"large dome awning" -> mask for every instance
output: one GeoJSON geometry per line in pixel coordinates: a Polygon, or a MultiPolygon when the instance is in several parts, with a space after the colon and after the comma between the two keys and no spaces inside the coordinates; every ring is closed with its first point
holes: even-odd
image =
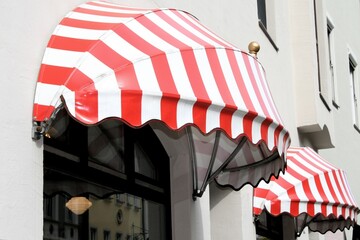
{"type": "Polygon", "coordinates": [[[288,131],[284,128],[271,96],[265,77],[264,70],[256,58],[238,49],[210,31],[191,15],[183,11],[172,9],[144,9],[127,7],[103,2],[93,1],[81,5],[69,13],[59,24],[52,35],[45,52],[37,82],[33,114],[35,139],[46,132],[59,109],[65,106],[69,114],[81,123],[91,125],[115,117],[133,127],[140,127],[150,122],[158,121],[166,125],[169,130],[177,131],[188,128],[189,132],[199,132],[201,136],[195,133],[188,139],[199,139],[199,143],[206,143],[207,147],[219,144],[223,146],[201,156],[211,155],[208,160],[199,160],[204,145],[194,143],[192,147],[197,189],[195,194],[200,195],[208,182],[215,180],[222,185],[229,185],[236,189],[247,183],[255,186],[260,179],[267,179],[272,175],[276,175],[284,168],[286,151],[290,142],[288,131]],[[233,174],[245,169],[246,174],[242,178],[233,174]],[[223,178],[218,177],[224,173],[223,178]]]}
{"type": "Polygon", "coordinates": [[[254,194],[253,211],[256,216],[263,214],[269,214],[276,216],[283,214],[289,214],[295,218],[296,228],[297,234],[300,235],[303,229],[308,226],[310,230],[322,233],[329,231],[334,232],[339,229],[348,228],[356,223],[357,215],[360,211],[351,193],[346,177],[345,172],[337,168],[319,156],[315,151],[308,147],[290,147],[287,152],[287,166],[285,174],[280,174],[278,179],[272,178],[269,183],[262,182],[254,190],[254,194]]]}

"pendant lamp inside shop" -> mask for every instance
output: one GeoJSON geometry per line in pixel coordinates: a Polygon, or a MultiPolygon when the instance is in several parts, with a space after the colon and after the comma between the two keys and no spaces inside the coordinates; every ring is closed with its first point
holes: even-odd
{"type": "MultiPolygon", "coordinates": [[[[257,185],[260,180],[266,180],[284,170],[286,151],[290,143],[289,135],[282,123],[273,101],[266,81],[264,69],[255,56],[242,51],[215,34],[189,13],[174,9],[146,9],[129,7],[95,1],[82,4],[66,15],[55,29],[45,51],[37,82],[33,115],[33,139],[39,139],[45,135],[45,196],[54,196],[61,192],[67,202],[71,197],[83,196],[87,198],[102,199],[112,196],[114,200],[122,198],[121,194],[130,193],[133,205],[138,196],[143,209],[155,209],[152,205],[169,193],[169,161],[189,161],[192,168],[194,198],[201,197],[210,181],[238,190],[245,184],[257,185]]],[[[145,229],[145,221],[140,228],[145,229]]]]}

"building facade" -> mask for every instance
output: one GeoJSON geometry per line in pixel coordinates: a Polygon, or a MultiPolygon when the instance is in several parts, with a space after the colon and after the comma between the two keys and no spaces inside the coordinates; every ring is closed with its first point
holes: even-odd
{"type": "MultiPolygon", "coordinates": [[[[345,170],[354,198],[360,202],[360,190],[357,185],[359,164],[357,159],[360,154],[360,114],[358,104],[360,89],[358,68],[360,49],[360,2],[355,0],[340,2],[331,0],[279,1],[272,0],[262,1],[211,1],[116,0],[110,1],[127,6],[146,8],[174,8],[184,10],[192,14],[211,30],[232,44],[246,51],[249,43],[254,40],[260,43],[261,48],[257,56],[266,71],[268,85],[284,125],[291,135],[291,146],[309,146],[330,162],[345,170]]],[[[0,239],[43,239],[56,232],[56,218],[50,234],[52,214],[47,211],[44,192],[54,186],[46,184],[52,175],[45,171],[51,162],[54,144],[45,139],[32,141],[32,115],[36,82],[44,53],[52,32],[65,15],[84,1],[80,0],[62,1],[5,1],[0,2],[1,19],[0,55],[2,79],[1,96],[2,123],[0,151],[0,191],[0,239]]],[[[207,239],[262,239],[257,234],[252,210],[253,188],[247,184],[239,191],[218,188],[215,184],[211,184],[200,198],[192,199],[192,175],[183,161],[172,161],[169,174],[160,169],[158,175],[150,170],[158,164],[148,149],[134,138],[134,151],[148,161],[144,163],[137,162],[136,156],[132,156],[135,163],[133,189],[146,190],[136,173],[140,173],[154,180],[152,190],[142,192],[144,197],[154,200],[149,202],[139,198],[140,203],[127,206],[115,196],[110,202],[105,201],[103,205],[116,207],[115,215],[107,222],[97,223],[94,217],[90,223],[97,226],[98,239],[131,239],[135,230],[146,239],[148,233],[160,239],[207,239]],[[133,219],[126,229],[124,220],[132,214],[133,219]],[[123,228],[122,232],[114,232],[112,223],[123,228]],[[149,215],[157,215],[158,222],[154,223],[149,215]],[[150,227],[157,230],[153,233],[143,230],[150,227]],[[164,184],[163,173],[168,183],[164,184]],[[162,233],[161,226],[168,230],[162,233]]],[[[353,239],[353,228],[326,234],[310,232],[306,227],[299,239],[353,239]]],[[[295,238],[290,220],[283,216],[281,234],[285,240],[295,238]]],[[[75,239],[78,220],[72,218],[74,228],[63,234],[61,239],[75,239]]],[[[95,230],[90,230],[85,232],[90,240],[95,230]]],[[[92,207],[95,215],[99,208],[95,203],[92,207]]],[[[145,134],[151,140],[153,136],[145,134]]]]}

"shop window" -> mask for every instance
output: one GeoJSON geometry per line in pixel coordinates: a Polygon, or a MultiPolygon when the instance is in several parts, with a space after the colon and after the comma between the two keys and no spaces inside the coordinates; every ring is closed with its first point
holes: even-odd
{"type": "Polygon", "coordinates": [[[64,109],[56,117],[51,133],[57,133],[50,138],[44,138],[44,239],[89,239],[93,240],[102,239],[152,239],[167,240],[171,238],[170,187],[169,159],[162,145],[149,125],[136,129],[130,127],[118,120],[110,119],[93,126],[85,126],[77,122],[66,114],[64,109]],[[76,197],[81,197],[90,203],[91,207],[83,212],[75,212],[66,204],[76,197]]]}

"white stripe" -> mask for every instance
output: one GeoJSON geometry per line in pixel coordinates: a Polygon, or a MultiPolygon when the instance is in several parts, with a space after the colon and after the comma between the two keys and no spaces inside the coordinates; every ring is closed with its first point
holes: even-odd
{"type": "Polygon", "coordinates": [[[98,92],[98,121],[110,117],[121,117],[121,96],[119,88],[117,84],[116,77],[114,73],[110,73],[112,74],[105,75],[102,79],[97,81],[95,85],[98,92]]]}
{"type": "Polygon", "coordinates": [[[323,175],[319,175],[320,180],[321,184],[323,187],[325,195],[331,204],[332,201],[333,203],[334,201],[334,200],[330,191],[329,192],[329,187],[327,183],[324,175],[322,174],[323,175]]]}
{"type": "Polygon", "coordinates": [[[72,27],[61,25],[59,24],[56,28],[53,34],[54,35],[66,37],[71,38],[81,39],[90,40],[97,40],[104,34],[109,30],[99,30],[80,28],[72,27]]]}
{"type": "Polygon", "coordinates": [[[47,106],[51,106],[54,99],[57,98],[57,100],[60,96],[60,94],[58,93],[61,88],[61,86],[57,85],[41,83],[42,82],[37,82],[36,89],[35,97],[34,102],[38,104],[47,106]]]}
{"type": "Polygon", "coordinates": [[[336,182],[335,178],[334,177],[336,177],[336,173],[335,172],[335,176],[334,176],[334,172],[329,172],[329,176],[331,183],[331,185],[335,193],[335,195],[338,199],[340,203],[344,203],[344,200],[341,195],[337,185],[336,182]]]}
{"type": "Polygon", "coordinates": [[[180,96],[180,100],[178,101],[177,108],[177,126],[179,127],[185,124],[193,122],[193,105],[197,100],[194,93],[187,74],[183,61],[182,57],[180,52],[174,52],[170,54],[167,54],[167,58],[172,75],[176,88],[180,96]]]}
{"type": "Polygon", "coordinates": [[[178,128],[179,128],[184,125],[189,123],[193,123],[193,109],[194,101],[191,101],[187,99],[182,98],[178,101],[177,108],[177,124],[178,128]]]}
{"type": "Polygon", "coordinates": [[[212,71],[205,49],[195,49],[194,53],[199,70],[201,75],[202,81],[206,89],[208,95],[213,105],[224,106],[225,106],[224,102],[219,91],[216,81],[212,73],[212,71]]]}
{"type": "MultiPolygon", "coordinates": [[[[83,4],[79,7],[86,9],[100,11],[116,13],[133,14],[139,14],[148,12],[150,10],[145,9],[143,10],[133,9],[125,7],[123,9],[115,8],[111,8],[107,7],[97,6],[87,4],[83,4]]],[[[118,5],[110,5],[113,6],[120,6],[118,5]]],[[[105,2],[101,2],[102,5],[105,2]]]]}
{"type": "Polygon", "coordinates": [[[239,52],[234,52],[241,72],[246,89],[249,95],[250,99],[254,106],[256,112],[261,115],[265,115],[264,114],[262,110],[257,96],[254,90],[254,88],[250,79],[249,74],[246,67],[243,57],[243,53],[239,52]]]}
{"type": "Polygon", "coordinates": [[[244,116],[245,116],[247,112],[241,111],[239,110],[235,112],[234,113],[232,117],[231,125],[232,133],[231,132],[232,137],[236,137],[244,132],[243,123],[244,116]]]}
{"type": "Polygon", "coordinates": [[[270,91],[269,86],[267,82],[264,70],[261,65],[262,64],[258,63],[259,62],[255,63],[259,65],[260,73],[260,80],[262,80],[264,87],[265,94],[269,97],[270,102],[269,103],[274,110],[273,114],[275,115],[275,119],[272,119],[276,122],[282,124],[282,121],[280,116],[274,103],[271,92],[270,91]]]}
{"type": "Polygon", "coordinates": [[[252,142],[256,144],[258,141],[262,140],[261,131],[261,125],[264,119],[263,116],[257,116],[253,119],[252,130],[252,142]]]}
{"type": "MultiPolygon", "coordinates": [[[[275,141],[274,134],[275,136],[275,131],[278,126],[279,125],[274,122],[273,122],[269,125],[268,130],[268,134],[267,145],[268,149],[272,150],[274,148],[275,144],[274,139],[275,141]]],[[[281,154],[282,149],[278,149],[281,154]]]]}
{"type": "MultiPolygon", "coordinates": [[[[179,24],[193,34],[204,41],[211,45],[219,47],[224,47],[224,46],[219,44],[208,37],[184,21],[176,15],[175,15],[173,11],[163,11],[163,13],[164,13],[174,20],[175,22],[179,24]]],[[[193,20],[192,22],[194,22],[193,20]]]]}
{"type": "Polygon", "coordinates": [[[210,31],[205,27],[198,21],[188,14],[182,11],[178,11],[179,13],[193,23],[198,27],[211,36],[216,39],[220,42],[226,46],[232,47],[235,48],[234,46],[210,31]]]}
{"type": "Polygon", "coordinates": [[[223,73],[229,90],[234,101],[237,107],[237,108],[245,110],[246,106],[242,97],[235,79],[234,74],[231,68],[231,63],[230,65],[229,59],[226,53],[226,50],[222,48],[223,49],[216,49],[216,50],[222,70],[223,73]]]}
{"type": "Polygon", "coordinates": [[[75,117],[75,92],[72,91],[65,87],[64,86],[63,94],[64,95],[62,95],[65,101],[67,109],[71,115],[75,117]]]}
{"type": "Polygon", "coordinates": [[[157,95],[152,93],[154,92],[149,93],[147,92],[143,92],[142,98],[141,109],[141,122],[142,124],[151,120],[156,119],[161,119],[161,95],[157,95]]]}
{"type": "Polygon", "coordinates": [[[155,14],[146,14],[148,15],[144,15],[149,19],[155,24],[168,33],[172,36],[186,45],[191,47],[194,48],[198,48],[203,47],[202,45],[194,41],[190,38],[182,33],[176,28],[155,14]]]}
{"type": "Polygon", "coordinates": [[[223,106],[219,106],[214,104],[211,104],[208,108],[206,112],[206,133],[207,133],[220,126],[220,113],[223,108],[223,106]]]}
{"type": "Polygon", "coordinates": [[[127,26],[130,29],[140,37],[145,41],[143,42],[147,42],[149,43],[155,47],[166,53],[168,52],[175,51],[179,51],[179,49],[168,43],[148,29],[138,22],[138,21],[135,20],[128,23],[127,26]]]}
{"type": "Polygon", "coordinates": [[[81,64],[78,67],[78,69],[91,79],[94,81],[94,85],[98,92],[98,119],[101,120],[107,117],[114,116],[120,116],[120,93],[116,78],[113,70],[91,54],[90,53],[86,53],[81,64]]]}
{"type": "Polygon", "coordinates": [[[130,61],[134,62],[138,59],[148,57],[147,55],[142,52],[126,41],[117,34],[109,30],[109,34],[105,37],[107,38],[102,39],[103,42],[115,51],[120,55],[130,61]]]}
{"type": "Polygon", "coordinates": [[[341,169],[340,171],[336,171],[336,175],[340,185],[341,189],[341,191],[342,191],[345,198],[346,203],[350,204],[351,203],[352,203],[351,199],[349,197],[349,191],[348,186],[344,185],[343,178],[344,180],[344,175],[343,175],[344,173],[341,169]]]}
{"type": "MultiPolygon", "coordinates": [[[[276,114],[273,112],[267,97],[264,91],[262,83],[259,78],[258,72],[255,65],[255,61],[253,57],[248,56],[251,68],[256,82],[261,96],[260,96],[264,103],[265,107],[269,114],[271,118],[275,121],[277,121],[276,114]]],[[[256,64],[258,64],[257,61],[256,64]]]]}
{"type": "Polygon", "coordinates": [[[134,67],[138,82],[140,87],[143,92],[142,102],[142,106],[141,111],[142,109],[141,115],[142,123],[152,119],[161,119],[161,92],[152,63],[150,58],[146,58],[139,61],[134,64],[134,67]],[[144,107],[149,106],[151,107],[144,107]]]}
{"type": "Polygon", "coordinates": [[[77,68],[90,78],[95,82],[103,76],[107,74],[109,74],[113,72],[113,70],[98,59],[94,56],[88,52],[86,52],[82,60],[77,68]]]}
{"type": "Polygon", "coordinates": [[[56,66],[72,68],[76,66],[83,55],[85,53],[81,52],[63,50],[51,48],[46,48],[42,63],[44,64],[56,66]]]}
{"type": "Polygon", "coordinates": [[[120,17],[104,16],[91,14],[76,12],[72,12],[67,15],[67,18],[75,19],[80,20],[93,22],[106,23],[125,23],[133,19],[134,18],[128,17],[120,17]]]}

